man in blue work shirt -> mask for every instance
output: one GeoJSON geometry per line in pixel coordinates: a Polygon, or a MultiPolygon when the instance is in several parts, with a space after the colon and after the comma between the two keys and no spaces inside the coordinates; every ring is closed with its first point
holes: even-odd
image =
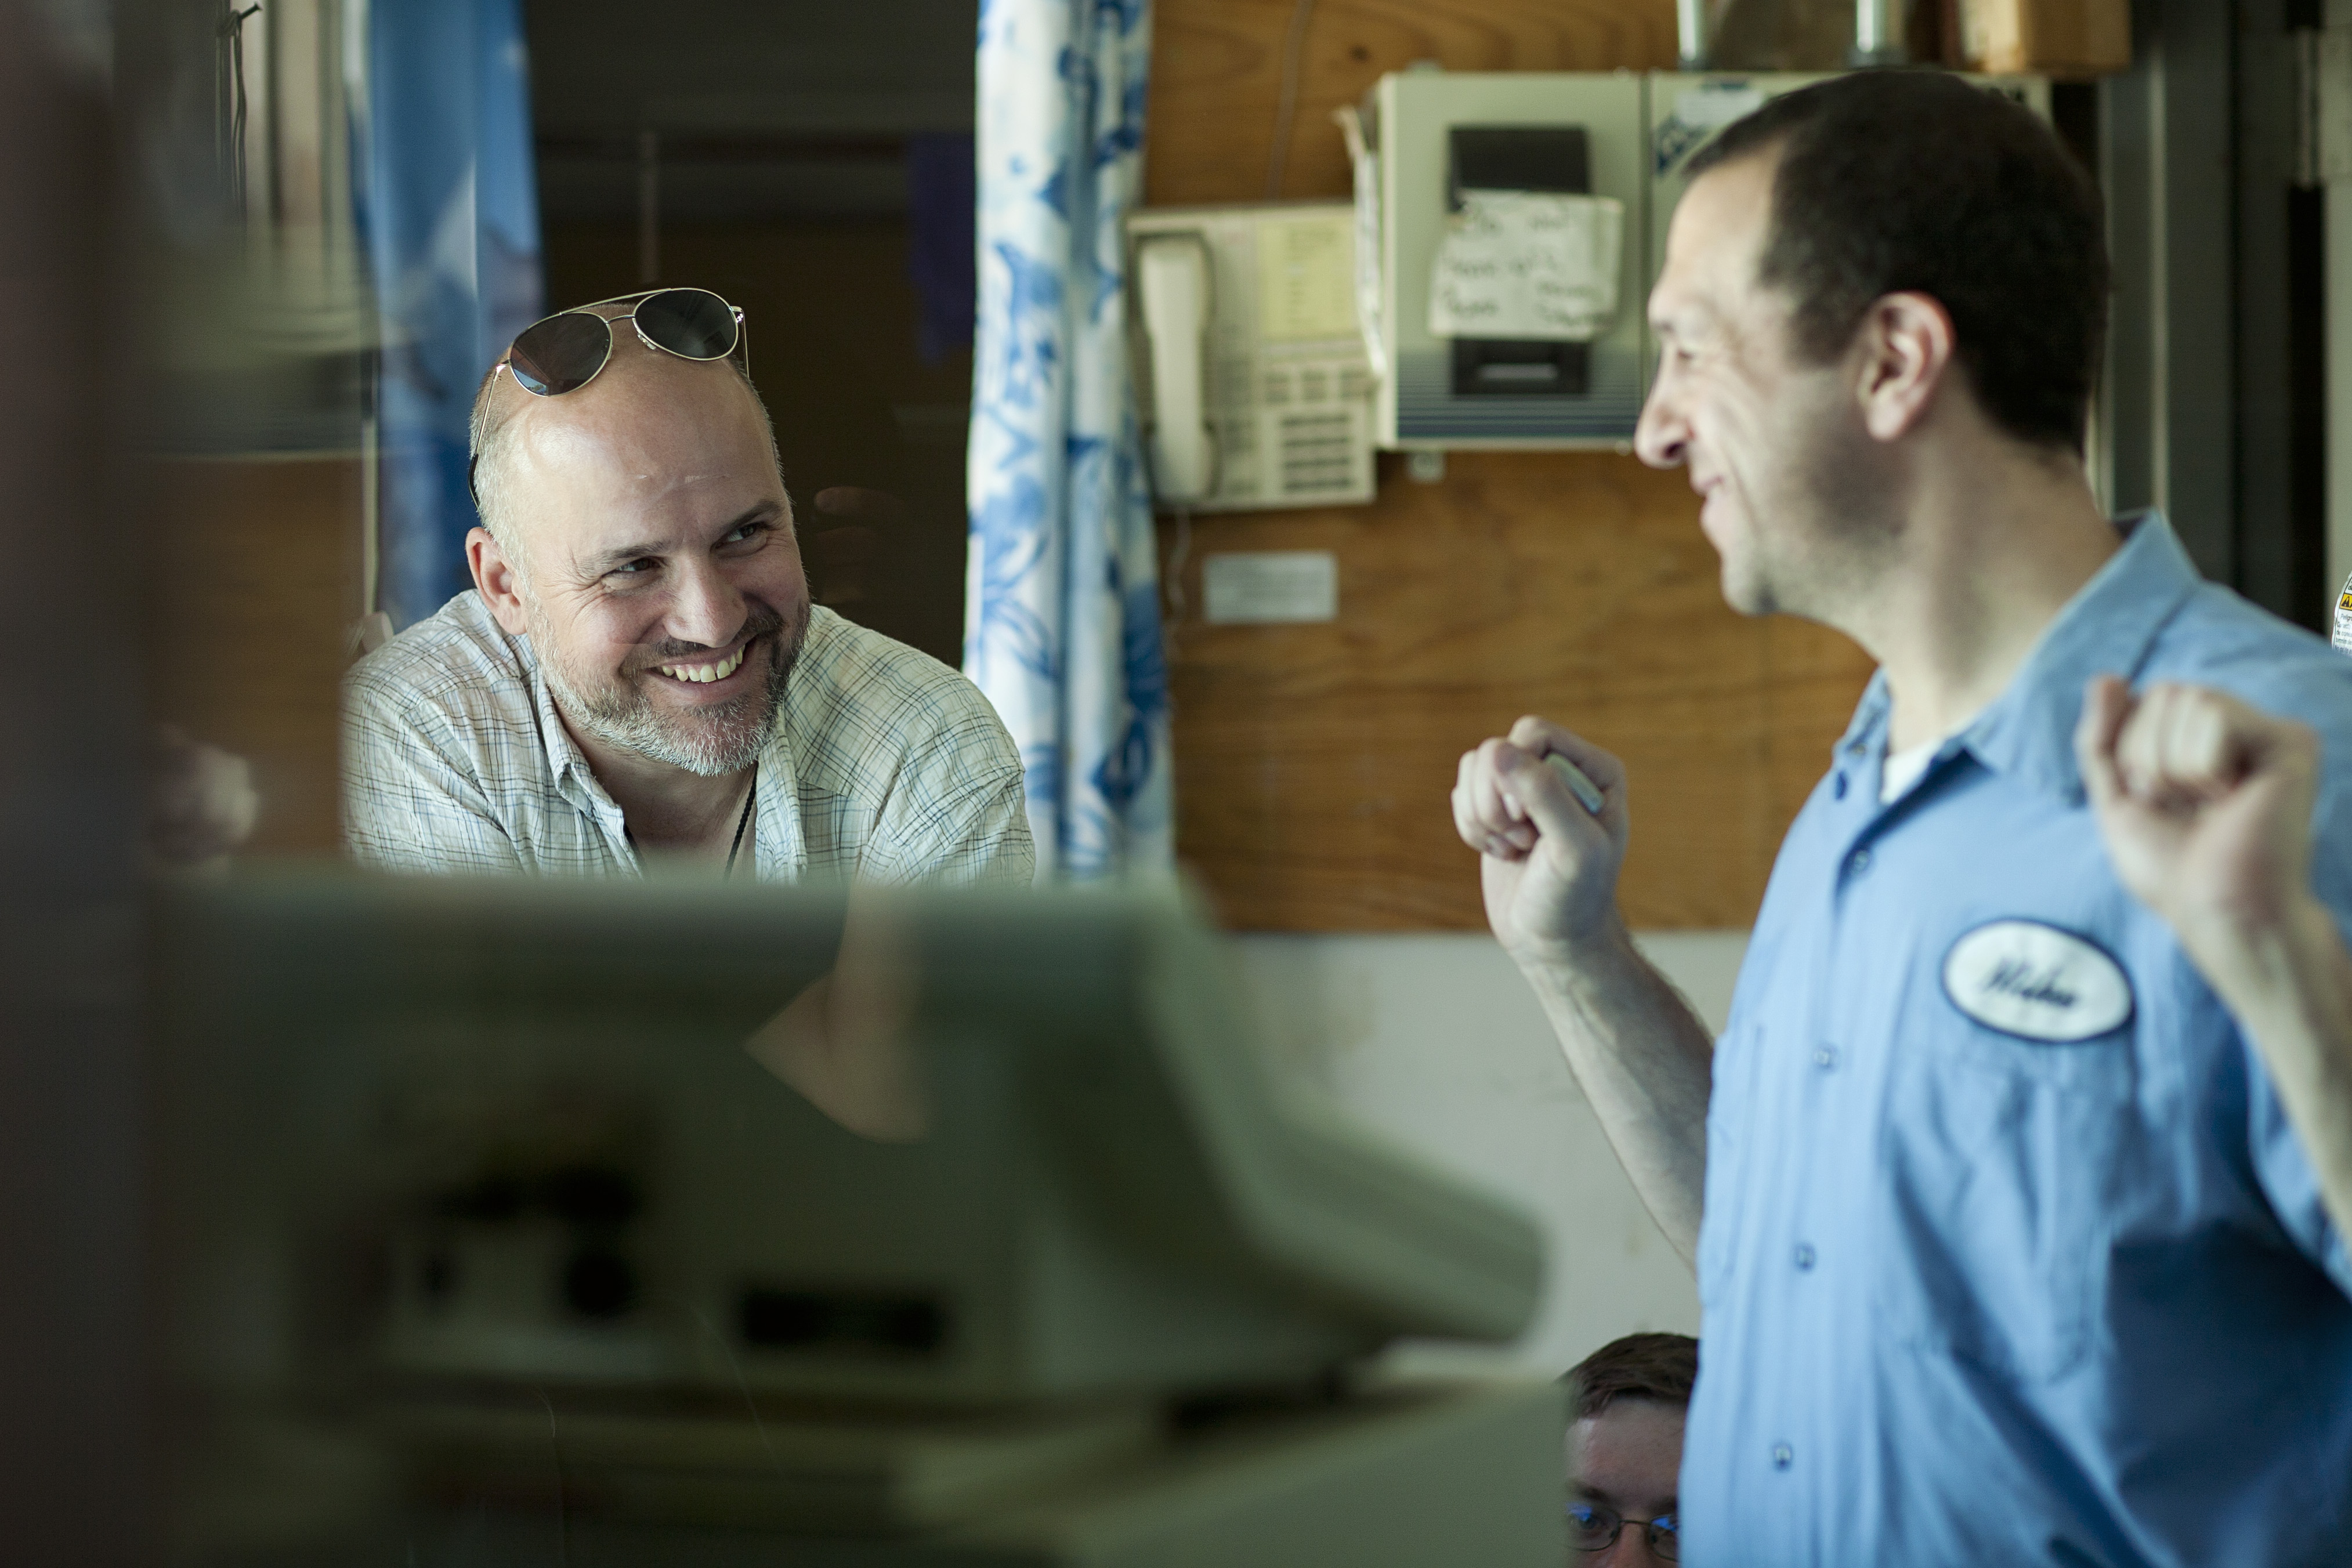
{"type": "Polygon", "coordinates": [[[2352,662],[2198,577],[2162,517],[2106,520],[2082,475],[2082,437],[2104,324],[2106,270],[2096,193],[2028,112],[1948,77],[1870,72],[1779,99],[1718,139],[1679,206],[1650,314],[1664,351],[1637,444],[1652,465],[1686,465],[1733,608],[1806,616],[1850,633],[1882,666],[1781,850],[1719,1044],[1630,945],[1614,903],[1629,822],[1622,766],[1561,727],[1530,717],[1465,758],[1453,803],[1498,936],[1533,984],[1629,1175],[1699,1278],[1706,1356],[1689,1414],[1679,1498],[1687,1564],[2352,1563],[2352,662]],[[1588,814],[1546,756],[1580,766],[1604,795],[1588,814]]]}

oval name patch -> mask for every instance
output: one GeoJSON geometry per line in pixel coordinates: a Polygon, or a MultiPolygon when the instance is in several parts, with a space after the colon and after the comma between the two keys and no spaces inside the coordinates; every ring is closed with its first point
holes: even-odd
{"type": "Polygon", "coordinates": [[[2030,1040],[2068,1044],[2095,1038],[2116,1030],[2134,1015],[2131,984],[2119,963],[2096,942],[2037,920],[2002,919],[1977,926],[1958,938],[1945,957],[1942,979],[1947,996],[1961,1012],[1991,1029],[2030,1040]]]}

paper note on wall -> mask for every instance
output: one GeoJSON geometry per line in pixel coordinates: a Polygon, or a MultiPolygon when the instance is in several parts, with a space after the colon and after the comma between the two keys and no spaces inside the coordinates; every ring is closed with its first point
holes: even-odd
{"type": "Polygon", "coordinates": [[[1471,191],[1463,193],[1463,209],[1447,219],[1431,281],[1429,330],[1439,338],[1588,341],[1609,329],[1618,308],[1623,206],[1612,198],[1530,193],[1471,191]]]}

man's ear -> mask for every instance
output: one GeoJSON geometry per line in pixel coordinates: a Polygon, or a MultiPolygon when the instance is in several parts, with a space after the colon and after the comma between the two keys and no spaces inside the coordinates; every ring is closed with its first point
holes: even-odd
{"type": "Polygon", "coordinates": [[[511,635],[527,635],[528,622],[520,592],[520,570],[488,530],[478,526],[470,530],[467,538],[467,561],[478,591],[502,629],[511,635]]]}
{"type": "Polygon", "coordinates": [[[1890,443],[1917,428],[1934,404],[1954,368],[1957,337],[1950,317],[1939,300],[1921,292],[1900,292],[1882,297],[1868,308],[1857,335],[1859,361],[1856,392],[1866,429],[1874,439],[1890,443]]]}

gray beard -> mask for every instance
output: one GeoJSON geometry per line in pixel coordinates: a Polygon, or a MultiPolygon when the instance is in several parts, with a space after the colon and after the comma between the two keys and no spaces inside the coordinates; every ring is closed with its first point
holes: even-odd
{"type": "Polygon", "coordinates": [[[552,654],[553,640],[542,632],[535,607],[529,612],[535,651],[541,651],[541,667],[566,720],[604,745],[703,777],[722,777],[752,768],[772,739],[791,673],[805,638],[809,620],[804,617],[789,647],[778,641],[764,689],[698,714],[664,713],[635,687],[625,684],[593,698],[579,689],[552,654]]]}

